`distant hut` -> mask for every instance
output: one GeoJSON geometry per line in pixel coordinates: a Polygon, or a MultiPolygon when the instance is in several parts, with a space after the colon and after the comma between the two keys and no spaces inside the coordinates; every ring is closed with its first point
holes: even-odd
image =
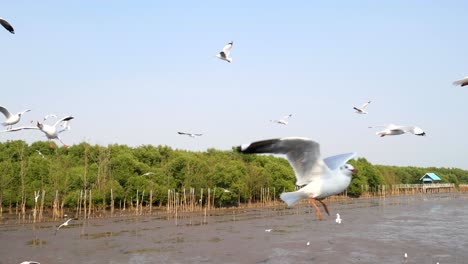
{"type": "Polygon", "coordinates": [[[423,184],[431,184],[435,182],[436,181],[441,181],[441,178],[435,174],[433,173],[426,173],[425,175],[420,178],[420,182],[421,180],[423,184]]]}

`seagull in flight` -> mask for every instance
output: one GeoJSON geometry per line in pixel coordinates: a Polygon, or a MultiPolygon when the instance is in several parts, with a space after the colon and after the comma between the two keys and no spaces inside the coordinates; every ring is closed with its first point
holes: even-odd
{"type": "Polygon", "coordinates": [[[39,150],[36,150],[37,153],[43,158],[45,158],[44,154],[39,150]]]}
{"type": "Polygon", "coordinates": [[[221,52],[220,52],[215,56],[222,60],[224,60],[230,63],[232,62],[232,58],[230,56],[231,48],[232,50],[233,41],[231,41],[223,48],[221,52]]]}
{"type": "Polygon", "coordinates": [[[10,32],[10,33],[15,34],[14,29],[9,22],[8,23],[5,19],[1,18],[0,19],[0,23],[4,28],[10,32]]]}
{"type": "Polygon", "coordinates": [[[453,85],[457,86],[461,86],[462,87],[468,85],[468,76],[466,77],[465,77],[462,79],[458,80],[454,82],[453,81],[453,85]]]}
{"type": "Polygon", "coordinates": [[[7,129],[11,129],[13,125],[18,123],[24,113],[31,111],[32,110],[25,110],[21,112],[19,112],[15,114],[10,113],[5,107],[1,106],[0,107],[0,111],[5,117],[6,118],[2,125],[7,127],[7,129]]]}
{"type": "Polygon", "coordinates": [[[55,235],[54,233],[55,236],[57,232],[61,227],[65,226],[68,226],[69,223],[72,219],[73,218],[69,218],[69,219],[65,221],[65,222],[60,225],[59,226],[55,231],[55,235]]]}
{"type": "Polygon", "coordinates": [[[198,136],[202,136],[203,134],[185,133],[187,132],[178,132],[179,135],[186,135],[191,137],[194,138],[198,136]]]}
{"type": "Polygon", "coordinates": [[[296,204],[299,200],[309,198],[310,203],[316,210],[318,220],[322,219],[320,211],[315,203],[315,199],[322,204],[327,214],[330,215],[326,205],[322,200],[329,196],[338,194],[345,190],[351,182],[352,174],[357,172],[351,164],[345,164],[357,154],[355,153],[349,153],[333,156],[323,159],[320,156],[320,144],[307,138],[293,137],[287,137],[281,138],[265,140],[242,145],[237,147],[237,150],[242,153],[261,153],[282,154],[286,156],[295,173],[296,181],[296,186],[305,186],[294,192],[286,192],[281,194],[280,198],[290,206],[296,204]]]}
{"type": "Polygon", "coordinates": [[[71,116],[67,116],[59,120],[53,125],[49,125],[41,123],[38,121],[36,127],[19,127],[7,130],[1,131],[0,132],[13,132],[23,130],[30,130],[30,129],[43,131],[42,132],[46,135],[47,138],[50,143],[50,147],[53,148],[53,146],[51,142],[52,139],[57,139],[63,144],[65,148],[69,148],[68,147],[62,140],[59,135],[61,133],[65,131],[70,130],[69,121],[75,118],[71,116]],[[61,128],[59,129],[57,128],[60,124],[61,128]]]}
{"type": "Polygon", "coordinates": [[[368,114],[368,112],[366,110],[367,106],[372,102],[370,101],[369,101],[365,103],[360,107],[353,107],[354,111],[355,110],[357,111],[354,113],[363,114],[368,114]]]}
{"type": "MultiPolygon", "coordinates": [[[[381,137],[392,135],[399,135],[404,134],[408,132],[418,136],[425,136],[426,134],[422,129],[416,126],[404,126],[392,124],[388,124],[390,125],[384,126],[384,130],[378,132],[375,134],[381,137]]],[[[374,126],[377,127],[383,127],[381,126],[374,126]]],[[[373,128],[372,126],[368,128],[373,128]]]]}
{"type": "Polygon", "coordinates": [[[292,116],[292,114],[288,114],[290,115],[287,115],[280,119],[276,120],[270,120],[270,122],[273,122],[284,125],[287,125],[288,123],[289,118],[293,117],[292,116]]]}

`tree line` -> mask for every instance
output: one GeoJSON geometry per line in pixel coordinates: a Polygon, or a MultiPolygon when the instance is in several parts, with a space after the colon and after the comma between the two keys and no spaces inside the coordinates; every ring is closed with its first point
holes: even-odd
{"type": "MultiPolygon", "coordinates": [[[[136,147],[115,144],[106,146],[92,145],[84,142],[67,148],[50,148],[48,142],[35,142],[29,145],[22,140],[0,143],[0,207],[14,207],[31,208],[34,204],[34,193],[45,193],[45,204],[50,204],[59,196],[63,207],[71,208],[76,207],[83,191],[92,191],[93,203],[105,208],[109,205],[111,198],[118,204],[133,202],[137,197],[137,193],[152,194],[152,205],[166,205],[168,197],[168,190],[180,191],[192,188],[196,190],[211,188],[217,206],[233,206],[238,204],[259,201],[265,188],[277,198],[283,191],[293,191],[295,187],[295,178],[293,170],[284,158],[266,155],[252,155],[240,154],[234,150],[224,151],[212,149],[202,152],[196,152],[173,149],[167,146],[144,145],[136,147]]],[[[347,191],[349,195],[359,196],[362,192],[362,186],[367,185],[372,188],[382,185],[405,183],[419,183],[419,178],[427,172],[434,172],[445,182],[456,183],[468,183],[468,171],[456,168],[428,168],[373,165],[364,158],[349,161],[359,172],[355,175],[347,191]]]]}

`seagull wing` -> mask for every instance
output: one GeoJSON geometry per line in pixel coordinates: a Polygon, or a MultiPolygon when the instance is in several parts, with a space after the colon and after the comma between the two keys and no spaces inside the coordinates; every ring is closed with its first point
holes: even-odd
{"type": "Polygon", "coordinates": [[[331,171],[335,170],[347,163],[347,161],[348,161],[357,155],[357,153],[344,153],[346,154],[342,154],[328,157],[323,160],[324,162],[331,171]]]}
{"type": "Polygon", "coordinates": [[[9,22],[8,22],[2,18],[0,18],[0,24],[7,30],[11,33],[14,34],[14,32],[15,34],[14,29],[9,22]]]}
{"type": "Polygon", "coordinates": [[[290,114],[285,116],[284,115],[283,119],[288,119],[293,116],[291,115],[293,114],[290,114]]]}
{"type": "Polygon", "coordinates": [[[11,117],[11,113],[4,107],[0,106],[0,112],[7,118],[11,117]]]}
{"type": "Polygon", "coordinates": [[[22,110],[21,115],[22,115],[27,112],[30,112],[32,110],[28,109],[23,111],[22,110]]]}
{"type": "Polygon", "coordinates": [[[67,116],[65,117],[64,117],[61,119],[57,121],[56,122],[53,126],[55,127],[62,122],[69,121],[75,118],[71,116],[67,116]]]}
{"type": "Polygon", "coordinates": [[[230,53],[233,43],[234,42],[231,42],[229,43],[223,48],[221,54],[220,52],[221,56],[222,56],[226,58],[227,57],[229,57],[230,53]]]}
{"type": "Polygon", "coordinates": [[[262,153],[285,154],[295,173],[296,179],[296,185],[303,185],[309,183],[316,177],[318,177],[328,169],[320,158],[320,147],[318,143],[306,138],[297,138],[292,137],[286,138],[273,139],[255,142],[237,147],[237,150],[243,153],[262,153]]]}
{"type": "Polygon", "coordinates": [[[468,76],[466,77],[465,77],[462,79],[458,80],[454,82],[453,81],[453,85],[459,85],[463,86],[468,85],[468,76]]]}
{"type": "Polygon", "coordinates": [[[7,132],[14,132],[22,130],[31,130],[29,129],[39,130],[39,128],[37,127],[17,127],[15,128],[9,129],[1,131],[0,132],[0,133],[7,132]]]}
{"type": "Polygon", "coordinates": [[[363,109],[364,109],[372,102],[370,101],[369,101],[365,103],[360,107],[363,109]]]}
{"type": "Polygon", "coordinates": [[[193,134],[196,136],[202,136],[204,134],[193,134]]]}
{"type": "Polygon", "coordinates": [[[192,135],[189,133],[181,132],[177,132],[178,134],[183,135],[192,135]]]}

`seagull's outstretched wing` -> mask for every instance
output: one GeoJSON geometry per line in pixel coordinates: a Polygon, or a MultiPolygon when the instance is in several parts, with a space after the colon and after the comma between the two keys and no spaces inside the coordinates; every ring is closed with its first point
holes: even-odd
{"type": "Polygon", "coordinates": [[[0,133],[7,132],[14,132],[22,130],[31,130],[29,129],[39,130],[39,128],[37,127],[17,127],[15,128],[8,129],[6,130],[0,131],[0,133]]]}
{"type": "Polygon", "coordinates": [[[61,119],[57,121],[56,122],[54,125],[55,127],[61,123],[62,122],[70,121],[71,120],[75,118],[72,116],[67,116],[65,117],[64,117],[61,119]]]}
{"type": "Polygon", "coordinates": [[[362,108],[363,110],[372,102],[370,101],[369,101],[365,103],[361,106],[361,110],[362,108]]]}
{"type": "Polygon", "coordinates": [[[347,163],[348,161],[357,155],[357,153],[344,153],[346,154],[342,154],[328,157],[323,160],[324,162],[331,171],[335,170],[347,163]]]}
{"type": "Polygon", "coordinates": [[[225,57],[223,58],[229,57],[232,47],[233,43],[232,41],[228,43],[222,50],[222,52],[220,52],[221,56],[225,57]]]}
{"type": "Polygon", "coordinates": [[[189,133],[181,132],[177,132],[178,134],[183,135],[192,135],[189,133]]]}
{"type": "Polygon", "coordinates": [[[452,83],[457,86],[459,85],[463,87],[464,86],[468,85],[468,76],[466,77],[465,77],[462,79],[458,80],[452,83]]]}
{"type": "Polygon", "coordinates": [[[7,118],[11,117],[11,113],[4,107],[0,106],[0,112],[7,118]]]}
{"type": "Polygon", "coordinates": [[[0,24],[7,30],[11,33],[14,34],[14,32],[15,34],[14,29],[9,22],[8,22],[2,18],[0,18],[0,24]]]}
{"type": "Polygon", "coordinates": [[[312,181],[314,177],[318,177],[328,169],[320,158],[320,147],[318,143],[306,138],[289,137],[289,138],[270,139],[270,140],[259,141],[237,147],[237,150],[243,153],[262,153],[285,154],[295,173],[296,179],[296,185],[303,185],[312,181]]]}

